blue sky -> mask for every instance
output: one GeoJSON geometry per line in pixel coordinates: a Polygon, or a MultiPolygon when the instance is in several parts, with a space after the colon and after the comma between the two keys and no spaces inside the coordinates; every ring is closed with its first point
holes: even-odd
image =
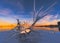
{"type": "MultiPolygon", "coordinates": [[[[33,16],[32,15],[33,15],[33,2],[34,0],[0,0],[0,19],[4,19],[4,20],[11,21],[12,20],[12,22],[15,22],[16,21],[15,19],[17,18],[19,18],[20,20],[25,20],[25,19],[28,20],[28,21],[32,19],[33,16]]],[[[53,15],[55,17],[55,16],[58,16],[56,17],[57,20],[60,19],[59,15],[60,16],[60,0],[36,0],[35,5],[36,5],[36,13],[41,8],[41,6],[43,6],[42,12],[44,12],[51,5],[56,2],[56,4],[51,9],[45,12],[48,12],[49,16],[52,16],[53,15]],[[49,11],[49,12],[48,11],[49,11]]],[[[49,19],[49,20],[52,20],[52,19],[55,20],[55,18],[49,19]]],[[[39,15],[42,16],[42,15],[39,15]]],[[[42,18],[43,19],[43,18],[42,18]]]]}

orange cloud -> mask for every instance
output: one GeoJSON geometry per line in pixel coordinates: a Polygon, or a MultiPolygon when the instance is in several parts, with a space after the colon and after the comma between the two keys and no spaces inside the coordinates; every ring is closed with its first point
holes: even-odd
{"type": "Polygon", "coordinates": [[[43,25],[47,25],[54,24],[52,25],[57,24],[58,21],[57,18],[58,15],[54,16],[52,15],[48,15],[46,16],[39,21],[38,20],[37,24],[43,25]]]}
{"type": "Polygon", "coordinates": [[[10,30],[14,28],[16,25],[17,24],[13,24],[10,22],[0,19],[0,31],[10,30]]]}

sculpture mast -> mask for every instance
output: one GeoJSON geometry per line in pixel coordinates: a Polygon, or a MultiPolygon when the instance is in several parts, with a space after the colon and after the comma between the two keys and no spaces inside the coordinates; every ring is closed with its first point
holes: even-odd
{"type": "Polygon", "coordinates": [[[20,27],[20,23],[18,18],[17,21],[17,27],[19,31],[21,30],[20,27]]]}

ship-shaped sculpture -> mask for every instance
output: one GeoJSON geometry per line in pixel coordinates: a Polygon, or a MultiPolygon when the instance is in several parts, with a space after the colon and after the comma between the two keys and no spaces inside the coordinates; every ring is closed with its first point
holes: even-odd
{"type": "MultiPolygon", "coordinates": [[[[49,14],[47,13],[49,13],[51,9],[56,3],[54,3],[50,6],[44,11],[41,13],[41,12],[43,8],[42,6],[36,13],[35,8],[35,0],[34,1],[34,10],[33,14],[34,12],[33,17],[33,21],[32,25],[28,28],[26,28],[22,26],[21,26],[20,22],[21,23],[18,18],[17,20],[17,24],[16,28],[14,28],[18,33],[15,34],[18,35],[19,33],[19,36],[25,35],[24,36],[27,34],[30,35],[28,34],[35,30],[32,29],[34,25],[35,25],[37,21],[41,19],[47,15],[49,14]],[[40,17],[40,15],[41,15],[41,16],[40,17]]],[[[60,26],[60,23],[57,24],[60,26]]],[[[14,33],[13,35],[15,36],[14,33]]],[[[13,37],[12,34],[11,36],[13,37]]],[[[59,28],[59,30],[60,30],[60,29],[59,28]]],[[[10,39],[11,39],[11,38],[10,37],[10,39]]]]}
{"type": "Polygon", "coordinates": [[[17,19],[17,26],[16,26],[19,33],[26,34],[27,33],[29,33],[34,30],[32,29],[34,25],[35,25],[37,21],[41,19],[47,15],[48,15],[48,14],[53,6],[57,3],[56,2],[54,3],[50,6],[44,11],[43,12],[42,14],[41,12],[43,8],[43,6],[41,6],[41,8],[37,11],[36,12],[35,4],[35,0],[34,0],[33,9],[34,7],[33,11],[34,9],[33,14],[34,12],[33,17],[33,22],[31,26],[27,29],[20,25],[19,19],[17,19]],[[41,16],[40,17],[40,15],[41,15],[41,16]],[[28,31],[27,32],[27,30],[28,30],[28,31]]]}

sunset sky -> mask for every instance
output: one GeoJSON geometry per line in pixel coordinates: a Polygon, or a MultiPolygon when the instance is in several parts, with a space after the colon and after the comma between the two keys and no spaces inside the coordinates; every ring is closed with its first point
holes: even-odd
{"type": "MultiPolygon", "coordinates": [[[[30,22],[33,22],[32,19],[33,18],[33,2],[34,0],[0,0],[0,24],[3,24],[3,23],[16,23],[16,20],[18,18],[20,19],[20,21],[23,21],[23,22],[26,21],[30,23],[30,22]]],[[[56,2],[56,4],[54,6],[47,11],[46,12],[48,12],[48,15],[45,16],[45,17],[38,21],[38,23],[41,23],[41,24],[56,24],[56,22],[60,20],[60,17],[59,16],[60,16],[60,0],[37,0],[35,1],[35,5],[36,5],[36,13],[41,8],[41,6],[43,6],[43,8],[42,10],[41,13],[43,13],[46,9],[49,8],[50,6],[51,5],[54,4],[56,2]],[[49,11],[49,12],[48,11],[49,11]]],[[[39,15],[42,16],[42,14],[39,15]]]]}

